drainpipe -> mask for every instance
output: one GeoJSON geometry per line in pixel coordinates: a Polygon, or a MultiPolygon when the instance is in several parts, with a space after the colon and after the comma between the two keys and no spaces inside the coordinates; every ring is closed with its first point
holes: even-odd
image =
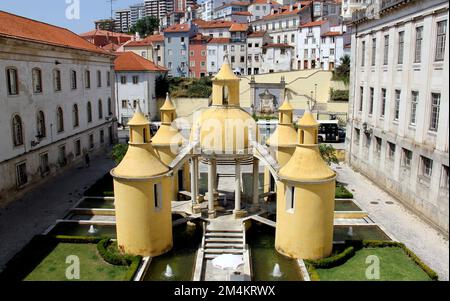
{"type": "MultiPolygon", "coordinates": [[[[351,113],[352,122],[351,123],[350,144],[349,153],[349,157],[348,162],[350,167],[351,165],[352,158],[353,138],[354,126],[355,106],[356,84],[352,81],[353,87],[353,105],[351,113]]],[[[358,60],[358,53],[357,44],[359,43],[355,43],[355,57],[353,61],[355,63],[355,67],[353,71],[354,72],[353,81],[355,80],[356,74],[356,68],[358,60]]],[[[356,23],[354,29],[355,40],[356,40],[358,32],[358,26],[356,23]]],[[[352,68],[350,68],[351,73],[352,72],[352,68]]]]}

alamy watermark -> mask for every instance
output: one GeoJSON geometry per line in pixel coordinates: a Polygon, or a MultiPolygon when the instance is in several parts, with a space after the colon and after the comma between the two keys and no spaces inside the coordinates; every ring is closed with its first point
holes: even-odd
{"type": "Polygon", "coordinates": [[[80,260],[78,256],[74,255],[67,256],[65,263],[69,265],[66,269],[65,275],[67,280],[80,280],[80,260]]]}
{"type": "Polygon", "coordinates": [[[65,0],[67,6],[66,8],[65,15],[68,20],[79,20],[80,18],[80,0],[65,0]]]}
{"type": "Polygon", "coordinates": [[[369,265],[367,267],[365,272],[365,276],[367,280],[379,280],[380,278],[380,260],[378,256],[374,255],[370,255],[366,257],[365,263],[369,265]]]}

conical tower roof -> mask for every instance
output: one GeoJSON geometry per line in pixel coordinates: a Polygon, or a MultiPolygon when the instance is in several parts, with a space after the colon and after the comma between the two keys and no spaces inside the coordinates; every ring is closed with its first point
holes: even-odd
{"type": "Polygon", "coordinates": [[[162,111],[175,111],[176,109],[172,102],[171,98],[170,97],[168,92],[166,95],[166,99],[163,105],[160,109],[162,111]]]}
{"type": "Polygon", "coordinates": [[[231,66],[228,59],[228,55],[225,55],[224,62],[222,65],[220,70],[213,79],[213,80],[218,81],[239,81],[240,79],[234,73],[231,68],[231,66]]]}
{"type": "Polygon", "coordinates": [[[150,123],[148,119],[146,118],[141,109],[139,103],[137,107],[137,108],[134,115],[133,115],[132,119],[129,120],[128,125],[131,126],[140,126],[147,125],[150,123]]]}
{"type": "Polygon", "coordinates": [[[301,127],[318,127],[319,125],[319,124],[314,117],[309,108],[309,105],[308,105],[303,116],[302,117],[298,122],[298,125],[301,127]]]}
{"type": "Polygon", "coordinates": [[[278,110],[281,111],[293,111],[294,109],[289,101],[287,97],[285,97],[285,99],[283,103],[279,108],[278,110]]]}

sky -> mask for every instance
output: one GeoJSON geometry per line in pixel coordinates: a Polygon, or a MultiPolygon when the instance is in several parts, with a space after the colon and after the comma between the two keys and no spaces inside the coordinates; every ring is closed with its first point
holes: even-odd
{"type": "MultiPolygon", "coordinates": [[[[54,25],[66,28],[78,34],[90,31],[94,28],[94,21],[100,19],[109,18],[111,13],[110,10],[110,5],[107,0],[0,0],[0,10],[33,19],[45,22],[54,25]],[[79,3],[79,10],[77,9],[77,3],[79,3]]],[[[114,9],[126,8],[130,5],[143,2],[139,0],[117,0],[114,4],[114,9]]]]}

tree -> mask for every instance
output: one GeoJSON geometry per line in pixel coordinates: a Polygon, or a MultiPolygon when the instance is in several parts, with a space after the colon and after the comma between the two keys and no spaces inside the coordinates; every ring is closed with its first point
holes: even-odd
{"type": "Polygon", "coordinates": [[[117,165],[120,164],[128,150],[128,145],[126,144],[118,144],[114,146],[112,152],[112,156],[117,165]]]}
{"type": "Polygon", "coordinates": [[[158,29],[160,24],[159,19],[153,16],[149,16],[139,20],[137,22],[132,28],[131,26],[130,33],[136,34],[135,33],[137,32],[143,38],[147,37],[149,35],[153,34],[154,31],[158,29]]]}
{"type": "Polygon", "coordinates": [[[320,144],[319,147],[320,153],[323,160],[329,165],[330,165],[333,163],[338,164],[339,162],[336,156],[336,150],[332,145],[320,144]]]}
{"type": "Polygon", "coordinates": [[[349,82],[350,76],[350,56],[346,55],[340,58],[340,65],[336,67],[335,71],[334,72],[334,79],[337,80],[341,80],[346,84],[350,83],[349,82]]]}

